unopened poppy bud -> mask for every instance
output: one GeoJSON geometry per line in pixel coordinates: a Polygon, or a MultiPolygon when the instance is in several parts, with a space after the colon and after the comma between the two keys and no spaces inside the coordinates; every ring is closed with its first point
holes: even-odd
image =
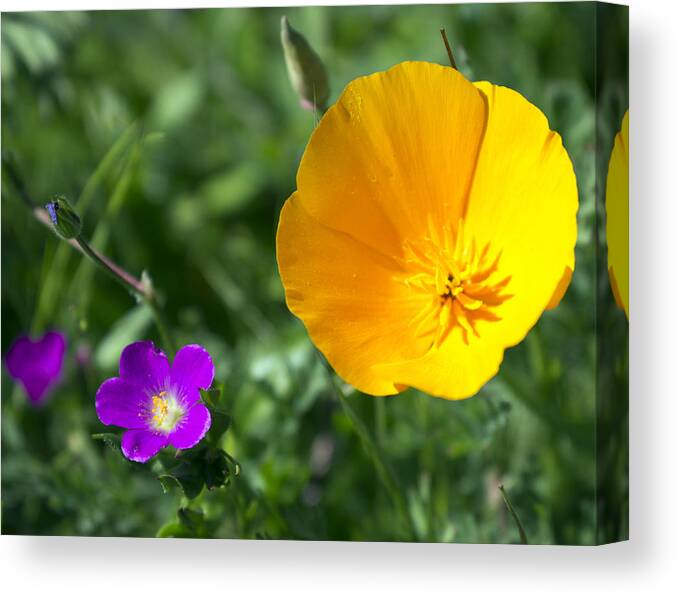
{"type": "Polygon", "coordinates": [[[326,70],[320,58],[307,41],[304,36],[290,26],[287,17],[283,16],[281,20],[281,40],[289,77],[294,88],[300,98],[301,107],[309,110],[318,109],[324,111],[329,95],[329,88],[326,70]]]}
{"type": "Polygon", "coordinates": [[[75,238],[80,234],[82,225],[79,217],[68,201],[65,197],[58,196],[44,206],[47,211],[53,224],[55,232],[61,237],[65,239],[71,239],[75,238]]]}

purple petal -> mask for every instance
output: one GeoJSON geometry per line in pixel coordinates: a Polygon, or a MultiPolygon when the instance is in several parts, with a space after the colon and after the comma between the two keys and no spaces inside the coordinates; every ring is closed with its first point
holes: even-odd
{"type": "Polygon", "coordinates": [[[33,344],[31,340],[26,336],[22,336],[14,341],[7,353],[5,360],[8,371],[12,378],[19,379],[23,376],[30,361],[29,353],[33,344]]]}
{"type": "Polygon", "coordinates": [[[211,386],[214,376],[214,364],[208,352],[202,346],[195,344],[185,346],[179,350],[174,359],[171,371],[171,379],[173,385],[187,389],[194,388],[200,388],[207,389],[211,386]]]}
{"type": "Polygon", "coordinates": [[[96,394],[96,411],[99,418],[104,425],[114,425],[131,429],[137,429],[146,427],[150,403],[150,399],[148,395],[139,385],[130,383],[120,378],[112,378],[105,381],[99,388],[96,394]]]}
{"type": "Polygon", "coordinates": [[[26,375],[19,380],[31,402],[38,405],[46,396],[54,380],[49,376],[39,371],[36,371],[26,375]]]}
{"type": "Polygon", "coordinates": [[[165,385],[170,372],[170,367],[166,355],[160,350],[155,347],[152,341],[141,341],[130,344],[123,350],[120,360],[120,377],[129,382],[133,383],[150,390],[156,389],[165,385]]]}
{"type": "Polygon", "coordinates": [[[121,444],[122,451],[125,457],[133,461],[144,463],[154,456],[163,448],[168,445],[168,436],[163,434],[147,430],[133,429],[123,433],[121,444]]]}
{"type": "Polygon", "coordinates": [[[205,436],[211,425],[211,417],[207,407],[200,403],[195,405],[190,409],[170,436],[170,442],[176,449],[187,449],[196,445],[205,436]]]}
{"type": "Polygon", "coordinates": [[[20,381],[32,402],[38,402],[42,400],[57,381],[61,374],[66,346],[65,336],[58,332],[49,331],[41,338],[34,342],[28,336],[23,336],[16,340],[9,350],[6,357],[6,365],[11,376],[16,380],[20,381]]]}

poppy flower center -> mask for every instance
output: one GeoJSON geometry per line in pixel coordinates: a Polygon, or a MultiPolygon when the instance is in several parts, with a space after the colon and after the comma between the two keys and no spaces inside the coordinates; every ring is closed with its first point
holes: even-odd
{"type": "Polygon", "coordinates": [[[177,398],[172,392],[163,390],[151,396],[151,417],[150,424],[153,429],[163,433],[168,433],[175,429],[177,425],[185,415],[186,411],[177,398]]]}
{"type": "Polygon", "coordinates": [[[428,235],[421,240],[407,241],[404,246],[404,264],[407,271],[402,280],[412,291],[424,294],[430,298],[410,322],[416,337],[430,337],[432,349],[439,348],[456,326],[461,330],[463,340],[468,343],[468,333],[479,335],[477,326],[478,320],[495,321],[501,319],[494,310],[511,295],[501,294],[511,277],[497,278],[498,268],[501,252],[493,253],[489,243],[479,249],[474,238],[465,237],[463,220],[460,220],[455,231],[448,226],[436,229],[430,222],[428,235]]]}

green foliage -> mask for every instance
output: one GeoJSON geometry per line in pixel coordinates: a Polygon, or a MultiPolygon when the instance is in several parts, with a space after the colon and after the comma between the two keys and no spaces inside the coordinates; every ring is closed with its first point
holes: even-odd
{"type": "Polygon", "coordinates": [[[58,193],[71,196],[92,244],[137,276],[148,269],[178,343],[204,344],[215,360],[219,392],[202,394],[214,417],[209,439],[177,458],[169,451],[145,465],[130,463],[120,456],[115,429],[102,427],[94,411],[94,394],[101,381],[116,374],[120,349],[130,341],[147,337],[161,343],[148,309],[33,219],[5,175],[2,180],[2,353],[17,334],[57,327],[66,330],[70,345],[63,380],[44,409],[33,409],[2,372],[2,531],[8,533],[198,537],[518,542],[518,533],[498,486],[504,484],[530,543],[593,543],[595,536],[595,359],[594,320],[595,264],[593,19],[590,4],[520,4],[293,8],[285,12],[322,58],[329,74],[333,101],[348,81],[405,60],[448,61],[438,28],[445,26],[461,70],[468,76],[514,87],[541,108],[563,138],[579,179],[580,206],[576,273],[562,305],[545,314],[525,342],[507,352],[500,374],[472,399],[451,403],[410,390],[395,398],[373,399],[332,382],[301,324],[287,311],[276,267],[274,242],[279,208],[294,188],[297,164],[314,125],[314,116],[302,110],[288,80],[280,43],[280,9],[4,14],[2,21],[2,143],[12,153],[32,195],[42,202],[58,193]],[[375,468],[375,456],[388,462],[401,503],[375,468]],[[350,419],[354,414],[371,437],[367,447],[350,419]],[[337,388],[349,403],[350,411],[342,405],[337,388]]]}
{"type": "Polygon", "coordinates": [[[180,487],[185,497],[191,500],[197,498],[204,487],[210,490],[228,485],[232,477],[239,474],[239,464],[222,449],[206,446],[199,446],[178,455],[175,464],[165,463],[166,469],[157,477],[166,493],[175,485],[180,487]]]}

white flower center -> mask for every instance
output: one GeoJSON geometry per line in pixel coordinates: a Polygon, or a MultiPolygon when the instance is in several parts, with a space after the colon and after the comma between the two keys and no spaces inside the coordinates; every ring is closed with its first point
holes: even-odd
{"type": "Polygon", "coordinates": [[[166,434],[174,430],[184,416],[186,412],[176,395],[171,392],[162,390],[152,396],[151,411],[151,426],[156,430],[166,434]]]}

